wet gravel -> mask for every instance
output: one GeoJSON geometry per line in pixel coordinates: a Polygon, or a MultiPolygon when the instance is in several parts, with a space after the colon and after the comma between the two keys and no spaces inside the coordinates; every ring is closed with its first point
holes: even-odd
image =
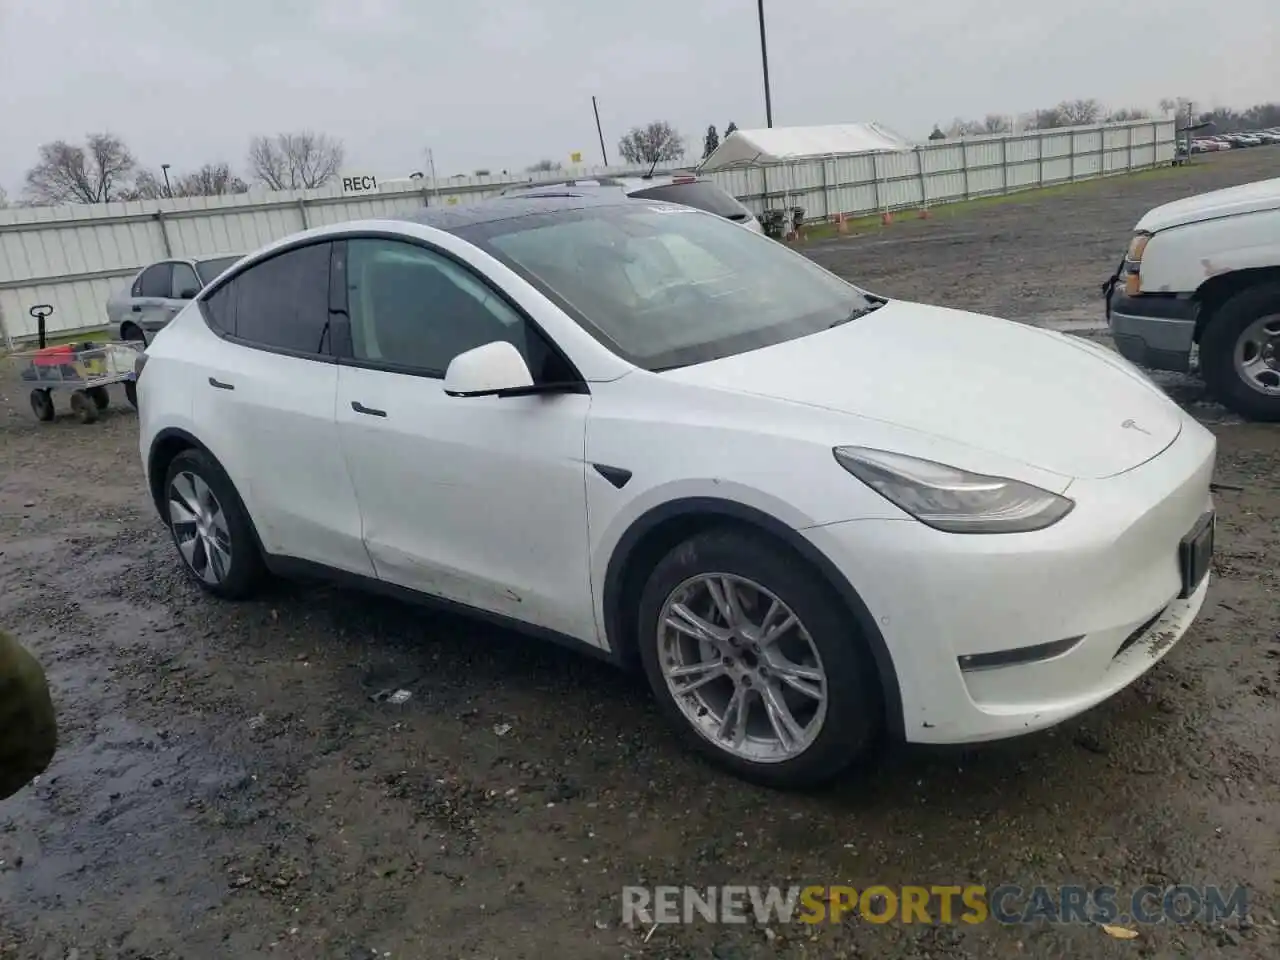
{"type": "MultiPolygon", "coordinates": [[[[334,589],[277,583],[261,599],[236,605],[210,600],[184,578],[140,483],[135,418],[119,394],[99,424],[36,423],[13,384],[0,385],[0,622],[30,645],[50,670],[64,743],[47,775],[0,807],[0,958],[73,958],[718,958],[1274,957],[1280,954],[1280,616],[1280,431],[1239,422],[1203,401],[1193,380],[1170,386],[1220,437],[1220,518],[1216,576],[1200,622],[1149,676],[1084,717],[1042,735],[976,748],[895,749],[832,788],[812,795],[778,795],[726,778],[687,753],[660,721],[640,681],[572,653],[468,621],[334,589]],[[1116,940],[1096,925],[874,925],[860,920],[816,928],[699,924],[638,929],[620,927],[620,888],[629,884],[922,884],[1247,885],[1251,916],[1241,923],[1144,926],[1135,940],[1116,940]]],[[[1070,327],[1098,319],[1097,290],[1140,212],[1166,198],[1263,176],[1280,158],[1265,149],[1212,159],[1185,176],[1096,184],[809,246],[815,259],[880,291],[1070,327]]]]}

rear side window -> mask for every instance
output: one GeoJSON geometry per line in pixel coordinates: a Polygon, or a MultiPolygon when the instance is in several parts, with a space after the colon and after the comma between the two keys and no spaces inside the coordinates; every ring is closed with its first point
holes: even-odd
{"type": "Polygon", "coordinates": [[[174,263],[172,269],[171,298],[176,299],[192,299],[202,286],[199,281],[194,270],[188,263],[174,263]]]}
{"type": "Polygon", "coordinates": [[[235,283],[227,283],[218,288],[214,293],[203,301],[202,305],[204,313],[211,327],[218,333],[235,335],[235,283]]]}
{"type": "Polygon", "coordinates": [[[142,274],[136,286],[136,296],[152,298],[169,298],[171,294],[171,273],[172,265],[168,262],[152,265],[142,274]]]}
{"type": "Polygon", "coordinates": [[[657,200],[680,204],[702,210],[726,218],[739,221],[747,219],[750,215],[749,211],[734,197],[714,184],[706,181],[698,181],[687,183],[676,183],[653,187],[631,194],[634,197],[657,200]]]}
{"type": "Polygon", "coordinates": [[[237,338],[262,347],[309,354],[325,353],[328,349],[330,243],[320,243],[292,250],[257,264],[242,272],[210,298],[206,306],[215,318],[226,309],[217,302],[219,294],[230,288],[234,302],[234,334],[237,338]]]}

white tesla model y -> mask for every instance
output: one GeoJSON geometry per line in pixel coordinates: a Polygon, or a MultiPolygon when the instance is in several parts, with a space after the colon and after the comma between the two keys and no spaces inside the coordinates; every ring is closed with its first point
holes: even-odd
{"type": "Polygon", "coordinates": [[[140,450],[151,493],[190,574],[214,595],[241,598],[268,572],[345,578],[385,591],[438,602],[581,645],[644,671],[662,708],[701,750],[745,777],[775,785],[807,785],[836,775],[882,731],[916,742],[963,742],[1005,737],[1054,725],[1117,692],[1155,664],[1186,631],[1204,601],[1214,528],[1210,485],[1215,439],[1122,358],[1078,339],[994,318],[873,296],[782,245],[699,210],[619,196],[512,199],[308,230],[246,257],[203,290],[149,345],[139,373],[140,450]]]}

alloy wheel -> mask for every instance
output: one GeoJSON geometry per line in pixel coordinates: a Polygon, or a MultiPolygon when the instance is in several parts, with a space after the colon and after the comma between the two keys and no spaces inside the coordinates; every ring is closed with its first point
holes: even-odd
{"type": "Polygon", "coordinates": [[[168,504],[170,523],[177,546],[185,561],[195,574],[210,585],[220,584],[230,573],[232,558],[232,545],[230,532],[225,514],[217,498],[206,482],[195,473],[184,471],[175,476],[170,486],[168,504]]]}
{"type": "Polygon", "coordinates": [[[703,736],[729,754],[754,763],[776,763],[793,759],[809,748],[822,730],[828,710],[828,683],[821,657],[809,632],[791,608],[763,585],[741,576],[707,572],[685,580],[670,593],[658,617],[658,650],[660,667],[674,701],[690,724],[703,736]]]}

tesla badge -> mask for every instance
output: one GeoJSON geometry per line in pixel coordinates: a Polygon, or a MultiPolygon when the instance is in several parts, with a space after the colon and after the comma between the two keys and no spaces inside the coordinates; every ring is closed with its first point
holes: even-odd
{"type": "Polygon", "coordinates": [[[1133,429],[1150,436],[1150,432],[1141,427],[1134,419],[1127,419],[1122,422],[1121,427],[1124,429],[1133,429]]]}

